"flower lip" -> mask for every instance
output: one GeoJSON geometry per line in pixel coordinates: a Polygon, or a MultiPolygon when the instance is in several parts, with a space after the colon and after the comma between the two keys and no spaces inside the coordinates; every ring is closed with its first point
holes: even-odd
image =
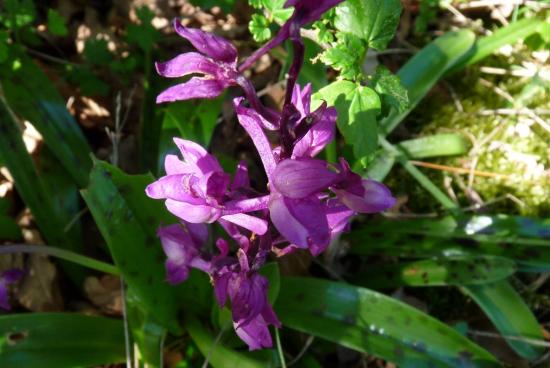
{"type": "Polygon", "coordinates": [[[303,159],[288,159],[284,160],[277,165],[273,174],[273,185],[277,191],[286,197],[291,198],[303,198],[320,192],[327,189],[339,179],[339,174],[329,170],[325,161],[314,159],[305,158],[303,159]]]}

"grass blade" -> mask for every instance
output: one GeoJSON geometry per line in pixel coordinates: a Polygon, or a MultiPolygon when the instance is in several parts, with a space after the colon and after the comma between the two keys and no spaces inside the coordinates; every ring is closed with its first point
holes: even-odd
{"type": "Polygon", "coordinates": [[[439,134],[407,140],[403,141],[396,145],[397,147],[405,152],[409,158],[415,159],[436,157],[456,155],[461,155],[467,153],[470,148],[469,141],[459,134],[449,133],[439,134]]]}

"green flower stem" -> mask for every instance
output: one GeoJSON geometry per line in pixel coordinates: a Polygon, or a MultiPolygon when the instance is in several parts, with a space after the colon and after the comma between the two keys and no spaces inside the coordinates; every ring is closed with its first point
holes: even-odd
{"type": "Polygon", "coordinates": [[[274,328],[275,332],[275,337],[277,349],[281,366],[281,368],[287,368],[281,343],[279,334],[279,330],[278,328],[274,328]]]}
{"type": "Polygon", "coordinates": [[[109,273],[115,275],[120,275],[119,270],[113,265],[100,261],[63,249],[55,247],[42,245],[37,245],[17,244],[15,245],[6,245],[0,246],[0,254],[23,253],[28,253],[45,254],[78,264],[98,271],[109,273]]]}

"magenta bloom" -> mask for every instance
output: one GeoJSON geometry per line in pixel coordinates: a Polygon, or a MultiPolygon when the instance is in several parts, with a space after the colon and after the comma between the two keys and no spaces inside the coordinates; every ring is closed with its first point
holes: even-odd
{"type": "Polygon", "coordinates": [[[231,302],[232,315],[235,331],[240,338],[249,346],[249,351],[273,346],[268,326],[273,325],[280,329],[281,325],[267,299],[268,280],[254,271],[250,269],[245,251],[239,250],[237,254],[239,259],[238,271],[225,266],[219,273],[213,275],[216,299],[221,308],[225,305],[228,297],[231,302]]]}
{"type": "Polygon", "coordinates": [[[7,310],[11,310],[11,305],[9,304],[8,291],[8,286],[11,284],[16,282],[21,279],[24,274],[23,270],[17,269],[11,269],[0,273],[0,308],[7,310]]]}
{"type": "Polygon", "coordinates": [[[177,19],[173,23],[176,31],[180,36],[188,40],[199,52],[192,52],[181,54],[166,62],[155,64],[159,75],[170,78],[178,78],[192,74],[202,74],[202,77],[193,77],[187,81],[169,88],[157,96],[157,103],[168,102],[198,98],[213,98],[218,96],[229,86],[236,85],[239,74],[237,70],[237,52],[234,46],[226,40],[213,34],[196,29],[187,28],[181,25],[177,19]]]}
{"type": "Polygon", "coordinates": [[[146,194],[150,197],[156,199],[166,199],[166,206],[169,211],[184,221],[192,223],[211,223],[221,218],[250,230],[258,234],[263,234],[267,229],[266,221],[246,214],[266,207],[267,197],[232,201],[231,195],[229,191],[230,177],[223,171],[216,158],[199,145],[191,141],[173,138],[185,161],[181,161],[176,155],[167,155],[165,159],[165,166],[166,176],[160,178],[146,188],[146,194]]]}
{"type": "Polygon", "coordinates": [[[158,230],[158,235],[161,240],[162,245],[167,258],[165,265],[167,273],[167,279],[170,283],[175,284],[185,281],[188,277],[191,268],[196,268],[208,272],[210,266],[201,257],[201,248],[206,242],[208,238],[208,230],[206,224],[200,224],[185,223],[181,224],[176,224],[165,227],[158,230]]]}

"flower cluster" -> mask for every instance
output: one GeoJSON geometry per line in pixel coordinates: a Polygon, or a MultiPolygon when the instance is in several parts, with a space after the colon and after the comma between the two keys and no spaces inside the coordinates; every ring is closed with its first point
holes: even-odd
{"type": "Polygon", "coordinates": [[[149,197],[164,200],[168,210],[180,219],[180,223],[159,229],[158,234],[167,257],[166,265],[168,282],[180,283],[188,277],[191,267],[210,274],[216,299],[221,308],[229,301],[236,333],[252,350],[272,346],[268,325],[281,326],[267,298],[268,280],[257,272],[271,254],[281,256],[302,248],[316,256],[325,250],[335,236],[347,229],[351,217],[357,213],[375,213],[392,207],[395,201],[388,189],[376,181],[364,179],[351,171],[345,159],[333,164],[315,157],[334,139],[337,110],[324,103],[315,110],[311,108],[311,84],[301,88],[296,82],[303,59],[303,45],[299,31],[301,26],[318,18],[324,12],[342,0],[288,1],[286,6],[295,6],[294,13],[275,38],[237,67],[237,50],[226,40],[200,30],[186,28],[175,22],[176,32],[189,41],[199,51],[182,54],[167,62],[156,64],[160,76],[179,77],[194,73],[203,74],[163,91],[157,98],[157,103],[196,98],[213,98],[231,85],[243,88],[245,97],[236,98],[232,103],[240,124],[251,138],[260,156],[267,179],[268,193],[260,193],[250,185],[247,168],[243,162],[239,163],[233,178],[222,169],[217,159],[195,142],[174,138],[183,160],[172,154],[165,157],[165,175],[147,187],[146,192],[149,197]],[[242,74],[256,59],[286,39],[290,39],[295,47],[294,59],[290,69],[284,106],[280,113],[263,106],[250,82],[242,74]],[[207,250],[208,230],[206,224],[216,222],[227,232],[228,237],[214,240],[217,250],[214,254],[207,250]],[[274,147],[268,139],[267,131],[278,132],[279,142],[274,147]]]}

